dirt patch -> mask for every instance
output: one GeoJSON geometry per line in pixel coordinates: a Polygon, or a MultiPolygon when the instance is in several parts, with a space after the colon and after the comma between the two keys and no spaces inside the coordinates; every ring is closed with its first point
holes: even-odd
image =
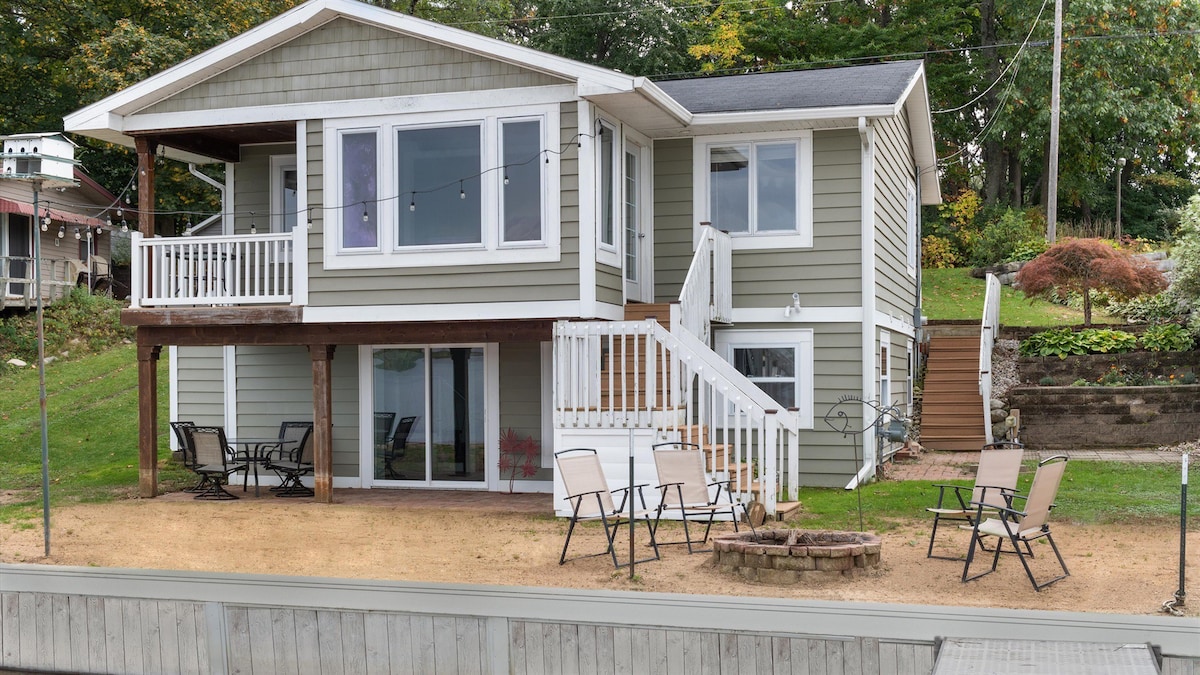
{"type": "MultiPolygon", "coordinates": [[[[689,555],[682,546],[663,546],[663,560],[637,566],[634,581],[625,569],[617,573],[605,556],[557,564],[567,523],[545,515],[514,510],[530,502],[480,499],[467,506],[448,506],[427,497],[406,502],[374,489],[371,503],[321,505],[302,500],[265,498],[216,503],[174,497],[58,507],[52,511],[52,557],[44,558],[40,521],[31,529],[0,528],[0,561],[59,565],[145,568],[502,585],[562,587],[892,603],[994,607],[1153,615],[1178,588],[1178,525],[1123,527],[1054,525],[1055,535],[1072,575],[1039,593],[1032,589],[1016,557],[1003,555],[997,573],[963,585],[961,563],[925,558],[929,524],[922,518],[883,535],[883,564],[858,576],[779,587],[734,579],[711,566],[709,553],[689,555]]],[[[572,542],[572,553],[603,551],[604,538],[599,526],[585,526],[572,542]]],[[[1038,545],[1034,568],[1043,577],[1053,574],[1053,556],[1048,546],[1038,545]]],[[[965,552],[967,533],[950,530],[942,553],[965,552]]],[[[659,539],[676,541],[683,532],[665,523],[659,539]]],[[[1200,566],[1193,555],[1187,576],[1200,585],[1200,566]]],[[[1189,533],[1188,550],[1200,551],[1200,532],[1189,533]]],[[[1190,616],[1200,615],[1197,602],[1186,607],[1190,616]]],[[[617,546],[623,557],[628,553],[627,540],[617,546]]],[[[638,530],[638,543],[645,542],[645,530],[638,530]]]]}

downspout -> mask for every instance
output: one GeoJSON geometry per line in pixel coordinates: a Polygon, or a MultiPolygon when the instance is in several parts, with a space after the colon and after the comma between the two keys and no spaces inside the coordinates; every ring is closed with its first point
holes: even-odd
{"type": "MultiPolygon", "coordinates": [[[[921,235],[923,223],[921,204],[921,178],[923,171],[919,165],[914,165],[916,175],[914,188],[916,197],[915,212],[916,287],[916,296],[913,316],[914,336],[917,347],[916,357],[918,362],[913,365],[918,371],[920,366],[919,360],[921,352],[919,346],[923,341],[924,335],[922,280],[922,239],[921,235]]],[[[934,170],[931,166],[929,170],[934,170]]]]}
{"type": "MultiPolygon", "coordinates": [[[[872,418],[873,409],[866,401],[872,400],[874,391],[875,321],[875,259],[873,130],[865,116],[858,118],[858,131],[861,143],[861,174],[860,181],[861,205],[861,302],[862,308],[861,333],[861,364],[862,370],[861,389],[864,402],[861,409],[863,423],[872,418]]],[[[844,489],[852,489],[869,480],[875,473],[876,461],[876,429],[871,427],[863,434],[862,445],[863,462],[858,472],[844,489]]]]}
{"type": "Polygon", "coordinates": [[[203,221],[184,230],[183,236],[190,236],[196,232],[202,230],[222,218],[225,211],[225,186],[221,183],[199,171],[194,163],[188,163],[188,169],[189,173],[215,188],[220,193],[221,212],[213,215],[207,218],[203,221]]]}

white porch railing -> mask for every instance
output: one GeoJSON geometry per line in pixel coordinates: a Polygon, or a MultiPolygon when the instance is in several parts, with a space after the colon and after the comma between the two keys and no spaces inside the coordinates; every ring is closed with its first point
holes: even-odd
{"type": "Polygon", "coordinates": [[[757,499],[773,514],[778,498],[792,499],[798,486],[798,417],[792,412],[779,409],[776,403],[732,366],[687,331],[669,332],[653,319],[634,322],[557,322],[554,331],[554,411],[556,427],[571,429],[651,428],[666,438],[699,441],[701,426],[708,425],[710,444],[725,447],[725,452],[715,451],[708,455],[709,471],[718,479],[730,479],[732,492],[743,500],[757,499]],[[786,475],[781,475],[779,467],[786,467],[786,475]]]}
{"type": "Polygon", "coordinates": [[[711,321],[730,322],[732,313],[732,280],[731,263],[732,247],[730,234],[715,229],[710,225],[702,225],[700,238],[679,297],[682,326],[704,342],[708,342],[711,321]]]}
{"type": "Polygon", "coordinates": [[[131,307],[206,305],[285,304],[292,303],[296,280],[293,263],[294,237],[292,233],[192,237],[146,238],[134,232],[131,240],[132,262],[131,307]]]}
{"type": "MultiPolygon", "coordinates": [[[[28,309],[36,305],[37,295],[34,290],[36,285],[35,264],[34,258],[25,256],[0,256],[0,307],[20,307],[28,309]]],[[[76,284],[76,278],[80,267],[76,260],[48,257],[44,256],[41,261],[41,296],[44,302],[51,302],[66,296],[76,284]]]]}
{"type": "Polygon", "coordinates": [[[994,344],[999,328],[999,304],[1001,285],[997,277],[989,273],[986,277],[986,287],[980,336],[979,369],[979,391],[983,400],[983,415],[986,443],[994,442],[990,413],[992,356],[994,344]]]}

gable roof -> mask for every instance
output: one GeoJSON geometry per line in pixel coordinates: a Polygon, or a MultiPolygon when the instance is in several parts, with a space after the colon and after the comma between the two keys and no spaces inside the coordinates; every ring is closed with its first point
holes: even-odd
{"type": "Polygon", "coordinates": [[[921,69],[921,61],[898,61],[878,64],[811,70],[776,72],[655,81],[662,90],[693,113],[743,112],[747,111],[895,105],[905,95],[910,82],[921,69]]]}
{"type": "MultiPolygon", "coordinates": [[[[149,107],[338,19],[349,19],[574,82],[578,97],[594,102],[653,138],[717,133],[749,124],[796,127],[821,122],[844,125],[846,120],[908,115],[914,161],[923,168],[935,166],[931,119],[922,61],[904,61],[853,67],[660,81],[632,76],[388,10],[355,0],[310,0],[211,49],[64,117],[65,130],[131,147],[137,130],[153,131],[157,125],[137,117],[149,107]]],[[[209,116],[207,122],[237,134],[238,125],[261,135],[285,133],[287,121],[306,117],[288,117],[289,112],[276,107],[239,109],[238,117],[209,116]]],[[[922,172],[922,201],[940,198],[937,174],[932,169],[922,172]]],[[[200,162],[203,158],[183,151],[179,158],[200,162]]]]}

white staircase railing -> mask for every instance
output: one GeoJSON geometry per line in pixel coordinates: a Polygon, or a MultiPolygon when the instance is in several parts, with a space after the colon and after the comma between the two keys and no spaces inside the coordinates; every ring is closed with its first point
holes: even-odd
{"type": "Polygon", "coordinates": [[[554,425],[566,429],[610,429],[643,428],[656,430],[662,437],[700,442],[700,427],[708,425],[710,445],[724,446],[724,452],[714,451],[708,456],[709,472],[719,479],[730,479],[732,492],[741,500],[757,499],[773,514],[778,499],[793,500],[798,486],[798,417],[791,411],[778,409],[777,403],[688,331],[669,332],[653,319],[627,322],[557,322],[554,329],[554,425]]]}
{"type": "Polygon", "coordinates": [[[999,326],[999,304],[1001,285],[997,277],[989,272],[986,277],[986,287],[980,335],[979,370],[979,391],[983,400],[982,410],[986,442],[990,443],[994,442],[992,427],[990,408],[992,377],[992,353],[999,326]]]}
{"type": "Polygon", "coordinates": [[[730,235],[702,223],[700,239],[679,296],[682,326],[704,342],[709,342],[711,321],[730,322],[732,313],[732,276],[731,267],[732,245],[730,235]]]}
{"type": "Polygon", "coordinates": [[[197,305],[286,304],[292,301],[294,292],[293,243],[296,237],[291,233],[280,233],[226,236],[147,238],[133,232],[131,241],[132,259],[131,305],[135,307],[197,305]]]}

